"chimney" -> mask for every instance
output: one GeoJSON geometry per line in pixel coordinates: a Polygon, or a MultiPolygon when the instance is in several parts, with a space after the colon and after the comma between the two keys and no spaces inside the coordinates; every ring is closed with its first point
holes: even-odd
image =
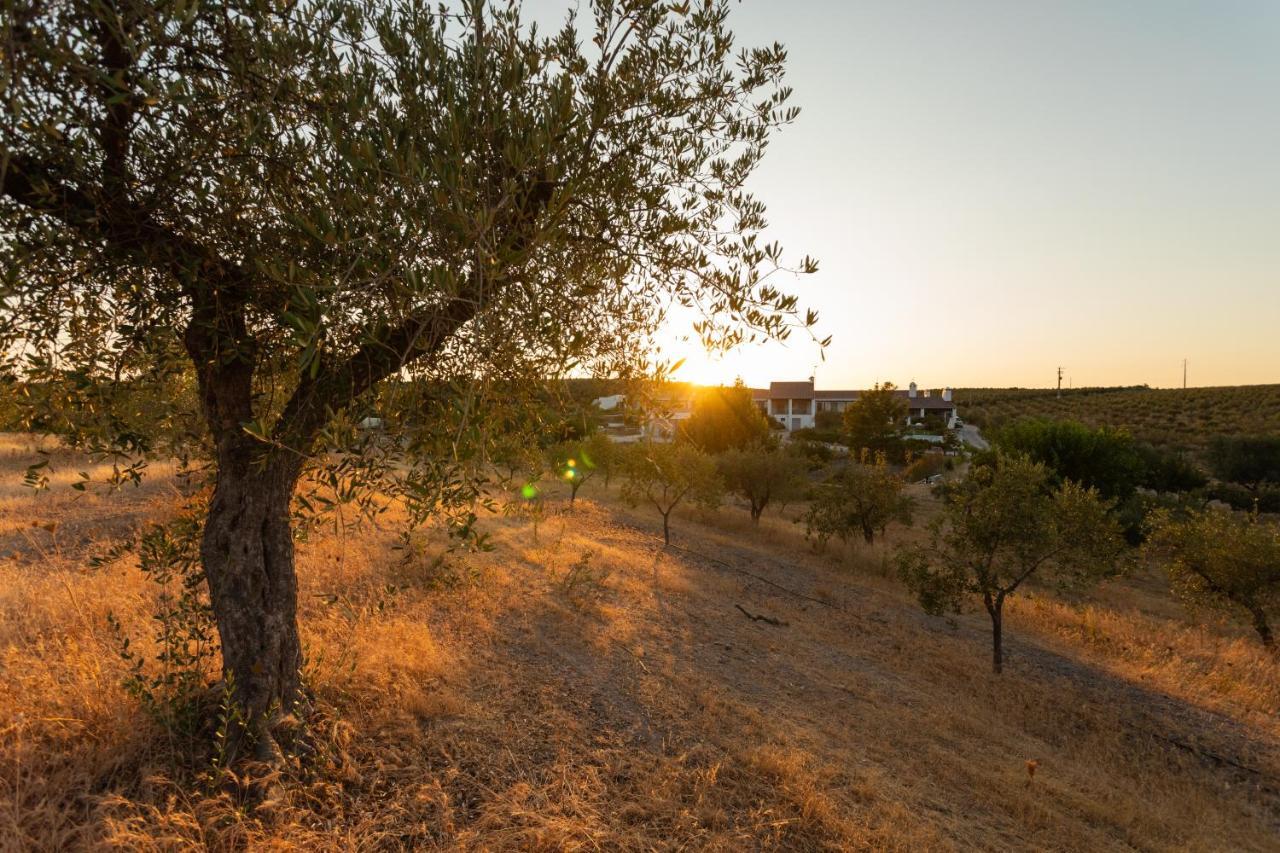
{"type": "Polygon", "coordinates": [[[913,399],[917,397],[917,383],[913,381],[909,383],[908,390],[908,397],[913,399]]]}
{"type": "Polygon", "coordinates": [[[942,398],[944,401],[951,402],[953,398],[952,388],[948,387],[943,390],[942,398]]]}

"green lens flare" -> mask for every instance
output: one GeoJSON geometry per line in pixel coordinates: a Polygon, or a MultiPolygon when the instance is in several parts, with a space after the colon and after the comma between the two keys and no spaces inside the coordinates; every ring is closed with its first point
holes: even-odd
{"type": "Polygon", "coordinates": [[[532,500],[538,496],[538,489],[531,483],[527,483],[521,487],[521,495],[526,500],[532,500]]]}

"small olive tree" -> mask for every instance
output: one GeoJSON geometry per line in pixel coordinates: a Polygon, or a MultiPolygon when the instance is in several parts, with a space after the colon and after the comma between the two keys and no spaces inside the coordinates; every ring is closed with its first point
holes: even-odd
{"type": "Polygon", "coordinates": [[[859,534],[867,544],[872,544],[877,533],[883,534],[891,522],[911,525],[914,514],[914,500],[903,493],[904,479],[889,468],[881,454],[873,464],[851,463],[818,488],[805,518],[807,538],[815,542],[821,550],[833,535],[844,542],[859,534]]]}
{"type": "Polygon", "coordinates": [[[597,430],[582,446],[582,452],[588,463],[602,475],[605,489],[610,487],[612,478],[623,466],[627,445],[616,443],[604,433],[597,430]]]}
{"type": "Polygon", "coordinates": [[[670,517],[673,510],[686,500],[712,507],[719,505],[722,495],[722,486],[713,458],[692,445],[685,443],[662,444],[650,443],[632,449],[627,462],[622,495],[624,500],[633,507],[646,503],[655,507],[662,516],[664,543],[670,544],[670,517]]]}
{"type": "Polygon", "coordinates": [[[547,449],[547,461],[555,477],[567,484],[570,490],[570,507],[574,504],[579,489],[598,472],[595,460],[598,442],[588,440],[564,442],[553,445],[547,449]]]}
{"type": "Polygon", "coordinates": [[[785,503],[803,494],[807,484],[805,462],[797,455],[764,445],[756,445],[748,448],[727,450],[716,458],[716,463],[727,490],[746,499],[749,503],[752,522],[757,525],[764,510],[774,501],[785,503]]]}
{"type": "Polygon", "coordinates": [[[1145,556],[1163,563],[1167,569],[1172,589],[1190,610],[1217,609],[1245,614],[1265,648],[1279,658],[1280,651],[1270,623],[1280,611],[1280,525],[1264,521],[1256,514],[1235,513],[1225,509],[1208,508],[1180,517],[1166,510],[1157,511],[1150,520],[1150,533],[1144,547],[1145,556]]]}
{"type": "Polygon", "coordinates": [[[958,613],[966,598],[979,597],[992,622],[992,671],[1002,671],[1002,610],[1005,600],[1034,575],[1047,576],[1063,586],[1081,586],[1113,571],[1123,544],[1118,529],[1108,514],[1108,505],[1093,491],[1068,480],[1054,488],[1050,470],[1023,457],[998,456],[993,465],[975,465],[964,480],[948,491],[944,511],[932,524],[929,542],[900,550],[898,558],[901,575],[926,611],[937,616],[948,610],[958,613]]]}

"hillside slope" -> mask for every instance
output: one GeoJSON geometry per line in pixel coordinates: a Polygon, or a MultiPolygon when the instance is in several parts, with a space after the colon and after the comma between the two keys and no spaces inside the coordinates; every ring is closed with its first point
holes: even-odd
{"type": "Polygon", "coordinates": [[[1200,450],[1215,436],[1280,434],[1280,384],[1179,389],[1125,388],[1099,388],[1063,389],[1060,396],[1055,389],[956,389],[956,400],[962,417],[981,426],[995,426],[1014,418],[1025,416],[1075,420],[1094,426],[1124,427],[1140,440],[1179,449],[1200,450]]]}
{"type": "MultiPolygon", "coordinates": [[[[626,509],[593,481],[571,511],[559,500],[537,534],[516,519],[492,519],[496,550],[434,561],[441,539],[407,562],[391,548],[392,529],[318,538],[301,546],[302,620],[320,712],[313,724],[319,755],[294,773],[282,796],[252,810],[236,787],[192,793],[196,767],[174,770],[201,753],[159,734],[118,686],[123,672],[104,622],[108,610],[145,641],[153,592],[127,562],[86,572],[87,542],[14,531],[55,514],[73,529],[77,513],[102,511],[92,496],[78,504],[9,491],[0,502],[0,531],[8,553],[0,568],[0,705],[7,723],[0,738],[0,847],[70,848],[109,845],[138,849],[274,845],[278,849],[863,849],[1264,850],[1280,829],[1280,673],[1245,637],[1230,630],[1189,627],[1149,578],[1105,588],[1087,607],[1042,594],[1011,606],[1006,674],[988,673],[986,625],[973,615],[949,623],[927,618],[881,572],[884,550],[814,556],[791,523],[774,515],[754,531],[737,507],[678,519],[673,549],[661,546],[657,516],[626,509]]],[[[154,514],[160,486],[113,501],[116,513],[154,514]]]]}

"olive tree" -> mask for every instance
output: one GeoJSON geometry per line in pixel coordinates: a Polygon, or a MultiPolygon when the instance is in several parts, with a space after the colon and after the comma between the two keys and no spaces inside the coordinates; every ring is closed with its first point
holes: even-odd
{"type": "Polygon", "coordinates": [[[683,443],[650,443],[635,447],[628,455],[622,498],[633,507],[645,503],[654,506],[662,516],[664,544],[670,545],[670,516],[676,507],[687,500],[711,507],[718,506],[722,495],[722,487],[713,458],[691,444],[683,443]]]}
{"type": "Polygon", "coordinates": [[[1256,514],[1235,513],[1225,509],[1207,508],[1181,517],[1166,510],[1156,513],[1150,523],[1150,533],[1144,547],[1145,555],[1166,565],[1173,591],[1192,609],[1216,609],[1239,612],[1246,616],[1265,648],[1275,656],[1280,654],[1271,623],[1280,609],[1280,525],[1264,521],[1256,514]]]}
{"type": "Polygon", "coordinates": [[[932,523],[928,542],[899,551],[899,566],[903,578],[928,613],[959,612],[966,598],[980,598],[992,624],[992,664],[994,673],[1002,672],[1002,619],[1004,602],[1029,579],[1037,575],[1065,586],[1081,586],[1114,570],[1122,545],[1119,532],[1097,492],[1067,480],[1054,488],[1050,470],[1023,457],[1001,456],[991,465],[975,465],[964,479],[949,490],[942,514],[932,523]]]}
{"type": "Polygon", "coordinates": [[[573,441],[557,443],[547,449],[547,460],[554,475],[567,484],[570,490],[570,507],[574,504],[579,489],[598,472],[595,459],[602,442],[607,443],[608,438],[598,433],[584,441],[573,441]]]}
{"type": "MultiPolygon", "coordinates": [[[[263,757],[278,758],[273,721],[301,696],[291,499],[307,472],[331,463],[334,446],[381,386],[427,382],[444,423],[422,416],[415,439],[342,445],[347,466],[371,452],[423,451],[381,471],[408,472],[409,491],[433,507],[457,480],[447,463],[459,443],[439,434],[447,425],[472,430],[485,411],[467,383],[489,383],[489,399],[572,367],[603,375],[638,363],[661,313],[676,303],[696,309],[698,333],[711,346],[727,346],[758,336],[780,337],[816,319],[774,283],[782,251],[758,239],[765,207],[744,189],[775,127],[790,121],[781,45],[736,50],[723,0],[598,2],[548,35],[520,20],[520,3],[443,7],[421,0],[254,0],[61,2],[0,1],[0,369],[39,389],[73,379],[105,396],[67,436],[105,451],[150,449],[148,432],[118,435],[109,390],[180,378],[192,392],[171,405],[194,416],[181,438],[207,457],[216,475],[199,548],[227,673],[263,757]]],[[[390,411],[389,430],[411,423],[390,411]]]]}
{"type": "Polygon", "coordinates": [[[732,449],[720,454],[715,461],[728,491],[748,500],[752,523],[757,525],[764,511],[771,502],[785,503],[803,494],[807,481],[804,460],[794,454],[766,445],[757,445],[743,449],[732,449]]]}
{"type": "Polygon", "coordinates": [[[813,540],[821,550],[833,535],[845,542],[859,534],[867,545],[873,543],[877,532],[883,534],[890,523],[912,524],[916,502],[904,492],[905,481],[887,465],[882,453],[872,463],[851,463],[818,487],[805,517],[806,537],[813,540]]]}
{"type": "Polygon", "coordinates": [[[598,430],[590,436],[582,447],[582,452],[589,465],[593,466],[603,477],[604,486],[607,490],[615,473],[622,467],[626,452],[626,445],[616,443],[608,435],[598,430]]]}

